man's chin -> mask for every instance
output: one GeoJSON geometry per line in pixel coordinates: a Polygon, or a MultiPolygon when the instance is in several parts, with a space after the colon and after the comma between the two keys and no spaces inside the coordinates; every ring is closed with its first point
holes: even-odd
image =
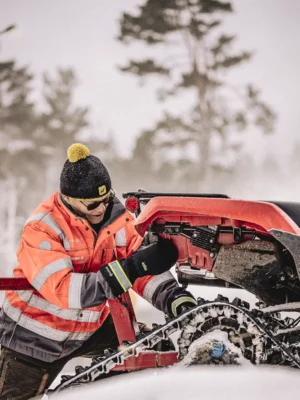
{"type": "Polygon", "coordinates": [[[100,214],[102,215],[93,215],[88,217],[88,221],[92,224],[96,224],[101,222],[103,220],[104,214],[100,214]]]}

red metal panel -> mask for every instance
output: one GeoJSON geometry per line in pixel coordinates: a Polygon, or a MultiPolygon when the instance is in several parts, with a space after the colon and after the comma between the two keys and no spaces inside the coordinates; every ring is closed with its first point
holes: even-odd
{"type": "MultiPolygon", "coordinates": [[[[143,236],[149,224],[159,218],[181,222],[184,220],[190,220],[191,224],[197,217],[201,217],[206,220],[208,216],[211,217],[219,217],[229,219],[235,221],[241,221],[255,224],[261,227],[266,231],[273,229],[282,230],[291,233],[300,235],[300,229],[296,224],[285,212],[275,205],[267,202],[250,201],[231,199],[200,198],[163,197],[164,196],[151,199],[144,208],[135,223],[137,231],[143,236]]],[[[200,224],[198,219],[197,225],[200,224]]]]}
{"type": "Polygon", "coordinates": [[[178,360],[178,352],[154,352],[148,351],[150,352],[145,352],[141,353],[136,357],[132,357],[126,360],[123,365],[119,365],[113,368],[113,371],[122,371],[126,370],[127,371],[140,370],[149,368],[164,367],[169,366],[175,364],[178,360]]]}
{"type": "Polygon", "coordinates": [[[162,366],[161,367],[165,366],[169,366],[174,364],[178,362],[178,353],[176,352],[161,352],[163,353],[158,353],[158,366],[162,366]]]}
{"type": "Polygon", "coordinates": [[[131,321],[130,315],[128,310],[125,306],[120,303],[118,299],[113,300],[111,298],[108,302],[113,320],[116,330],[120,345],[124,340],[133,342],[136,341],[136,337],[131,321]]]}

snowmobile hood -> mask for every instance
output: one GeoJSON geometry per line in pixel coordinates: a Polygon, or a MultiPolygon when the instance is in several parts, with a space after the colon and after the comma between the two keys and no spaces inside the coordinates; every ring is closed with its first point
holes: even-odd
{"type": "Polygon", "coordinates": [[[160,218],[170,222],[189,222],[191,226],[196,224],[201,225],[198,218],[205,217],[216,217],[251,223],[261,227],[266,231],[275,230],[282,230],[293,234],[300,235],[300,228],[282,207],[271,202],[216,198],[178,197],[167,197],[161,196],[152,198],[145,206],[136,221],[135,226],[140,235],[144,235],[148,225],[157,219],[160,218]]]}

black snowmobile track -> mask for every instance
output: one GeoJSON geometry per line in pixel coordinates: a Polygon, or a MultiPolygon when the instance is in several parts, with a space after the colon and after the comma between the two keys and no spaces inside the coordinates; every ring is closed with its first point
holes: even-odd
{"type": "MultiPolygon", "coordinates": [[[[200,335],[215,329],[233,329],[236,333],[252,329],[251,335],[257,340],[264,344],[264,353],[261,353],[261,348],[254,348],[255,340],[250,342],[251,351],[248,355],[250,361],[256,363],[267,363],[271,353],[276,352],[280,354],[278,364],[282,364],[300,368],[300,359],[298,350],[300,345],[300,325],[299,329],[299,342],[294,340],[291,345],[288,336],[288,332],[292,319],[288,317],[288,321],[282,320],[278,312],[268,313],[256,308],[250,311],[248,303],[238,298],[231,302],[225,297],[219,295],[214,301],[209,301],[199,298],[196,306],[177,317],[156,328],[132,343],[128,343],[119,351],[111,352],[107,351],[104,357],[93,358],[91,366],[76,368],[76,374],[72,376],[63,376],[60,384],[53,390],[47,392],[47,394],[56,393],[68,388],[95,381],[103,374],[107,374],[117,365],[122,365],[126,359],[136,356],[143,351],[149,350],[162,340],[167,339],[174,333],[180,331],[181,335],[178,342],[179,346],[179,360],[187,354],[188,348],[195,339],[189,328],[197,326],[196,330],[201,331],[200,335]],[[280,339],[275,334],[280,329],[280,339]],[[283,335],[286,326],[287,334],[283,335]]],[[[294,337],[297,330],[297,326],[293,331],[294,337]]],[[[247,353],[243,354],[247,359],[247,353]]],[[[275,364],[274,360],[270,363],[275,364]]]]}

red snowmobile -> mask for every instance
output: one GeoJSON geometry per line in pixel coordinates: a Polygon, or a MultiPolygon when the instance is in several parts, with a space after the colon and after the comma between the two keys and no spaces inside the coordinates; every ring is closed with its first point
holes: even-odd
{"type": "MultiPolygon", "coordinates": [[[[220,364],[235,363],[239,355],[255,364],[268,364],[285,365],[300,368],[300,203],[237,200],[221,194],[195,194],[153,193],[141,190],[123,194],[126,208],[136,215],[136,228],[141,236],[147,236],[147,240],[154,241],[160,236],[170,238],[176,245],[179,251],[179,257],[176,267],[179,282],[183,285],[201,285],[244,289],[258,297],[257,307],[251,310],[248,303],[238,298],[231,302],[225,297],[219,295],[213,302],[198,298],[197,306],[160,326],[156,325],[146,331],[139,328],[128,293],[122,296],[122,301],[116,300],[109,301],[120,344],[119,351],[107,350],[103,357],[94,358],[90,367],[77,367],[75,376],[64,376],[55,391],[100,379],[113,373],[173,365],[188,358],[185,364],[208,363],[220,364]],[[191,353],[192,345],[206,337],[211,346],[202,346],[203,351],[191,353]],[[180,333],[176,350],[170,339],[170,335],[176,332],[180,333]],[[211,340],[215,332],[221,332],[225,341],[211,340]],[[289,315],[283,319],[282,313],[289,315]],[[236,353],[232,352],[232,346],[236,349],[236,353]]],[[[0,282],[0,289],[29,289],[31,285],[23,278],[2,278],[0,282]]]]}

